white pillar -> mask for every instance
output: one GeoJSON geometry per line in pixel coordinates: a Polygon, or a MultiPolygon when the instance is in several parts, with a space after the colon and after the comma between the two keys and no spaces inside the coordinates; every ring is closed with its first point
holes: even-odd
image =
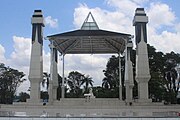
{"type": "Polygon", "coordinates": [[[121,61],[120,52],[119,55],[119,100],[122,100],[122,85],[121,72],[121,61]]]}
{"type": "Polygon", "coordinates": [[[147,42],[147,36],[146,25],[148,22],[148,18],[145,13],[144,8],[137,8],[135,14],[133,22],[134,27],[135,25],[136,41],[136,47],[137,45],[136,52],[136,80],[138,84],[138,92],[139,102],[149,102],[151,101],[148,96],[148,81],[150,80],[149,63],[148,59],[147,42]]]}
{"type": "Polygon", "coordinates": [[[126,94],[126,102],[132,102],[133,100],[133,95],[132,93],[134,85],[133,74],[133,70],[132,63],[130,59],[130,54],[132,49],[133,43],[132,45],[132,41],[129,41],[129,42],[126,47],[125,63],[125,80],[126,94]]]}
{"type": "Polygon", "coordinates": [[[64,98],[65,92],[65,88],[64,83],[65,79],[64,72],[64,57],[65,55],[63,53],[62,58],[62,64],[63,62],[62,69],[63,67],[62,74],[62,80],[61,93],[61,98],[64,98]]]}
{"type": "Polygon", "coordinates": [[[44,25],[42,11],[40,10],[35,10],[33,15],[32,18],[32,42],[31,55],[30,64],[29,77],[31,89],[30,94],[30,98],[29,102],[34,103],[39,103],[40,101],[40,82],[42,82],[43,78],[43,59],[42,55],[43,39],[43,29],[44,25]]]}
{"type": "Polygon", "coordinates": [[[57,94],[58,82],[58,78],[57,63],[58,60],[57,55],[57,51],[53,44],[53,42],[52,40],[49,46],[51,50],[51,62],[50,71],[50,75],[49,90],[49,102],[54,102],[52,101],[57,100],[57,94]]]}

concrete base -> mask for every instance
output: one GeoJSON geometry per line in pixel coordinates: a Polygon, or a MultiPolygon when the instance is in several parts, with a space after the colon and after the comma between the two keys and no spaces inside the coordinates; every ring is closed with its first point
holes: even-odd
{"type": "Polygon", "coordinates": [[[177,116],[180,110],[180,105],[166,105],[166,106],[161,103],[154,103],[143,105],[141,104],[143,103],[133,102],[131,106],[126,104],[124,101],[120,101],[117,99],[98,98],[92,99],[89,101],[87,101],[83,98],[64,98],[66,99],[62,99],[59,101],[54,101],[53,105],[48,104],[44,105],[43,104],[35,105],[31,105],[27,103],[21,104],[5,105],[1,105],[0,104],[1,108],[0,114],[4,116],[13,116],[15,113],[22,112],[26,113],[26,116],[40,116],[45,113],[49,116],[54,117],[172,117],[177,116]]]}
{"type": "Polygon", "coordinates": [[[30,106],[33,105],[31,106],[36,105],[43,105],[43,100],[35,101],[37,102],[32,101],[32,99],[27,99],[27,102],[13,102],[13,105],[21,105],[30,106]]]}
{"type": "Polygon", "coordinates": [[[124,106],[125,104],[125,102],[124,101],[120,101],[118,98],[92,98],[88,99],[84,98],[63,98],[65,99],[60,99],[60,101],[54,101],[53,105],[56,106],[75,108],[107,108],[119,106],[124,106]]]}
{"type": "Polygon", "coordinates": [[[152,103],[152,99],[137,99],[137,102],[140,103],[152,103]]]}

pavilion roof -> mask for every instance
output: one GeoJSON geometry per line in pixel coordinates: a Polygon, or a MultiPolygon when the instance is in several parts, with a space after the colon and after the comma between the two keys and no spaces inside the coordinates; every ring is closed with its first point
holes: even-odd
{"type": "Polygon", "coordinates": [[[131,35],[129,34],[120,33],[116,32],[108,31],[99,29],[91,13],[89,13],[82,26],[81,29],[68,32],[47,36],[48,39],[53,42],[54,45],[59,52],[63,54],[99,54],[118,53],[123,53],[125,48],[126,43],[131,39],[131,35]],[[93,21],[90,21],[89,23],[88,19],[91,15],[93,21]]]}

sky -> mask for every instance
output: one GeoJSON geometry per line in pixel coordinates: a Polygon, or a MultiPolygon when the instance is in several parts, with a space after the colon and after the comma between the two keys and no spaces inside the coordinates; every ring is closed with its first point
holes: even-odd
{"type": "MultiPolygon", "coordinates": [[[[45,23],[44,32],[44,37],[54,34],[65,32],[72,30],[79,29],[89,12],[91,11],[100,29],[135,35],[134,30],[132,23],[133,18],[136,7],[141,7],[145,8],[146,13],[149,18],[149,23],[147,24],[148,38],[148,43],[153,46],[158,50],[156,51],[161,51],[165,53],[173,51],[180,54],[180,9],[178,8],[180,4],[180,0],[54,0],[50,2],[49,0],[19,0],[15,1],[11,0],[2,0],[0,6],[0,21],[1,25],[0,30],[0,63],[4,63],[4,64],[20,71],[22,71],[26,74],[26,78],[28,79],[30,58],[31,50],[31,41],[32,31],[31,18],[35,9],[42,9],[45,23]]],[[[84,74],[89,75],[93,78],[95,86],[100,85],[104,76],[102,71],[105,69],[108,60],[111,55],[87,55],[65,55],[65,76],[67,76],[70,71],[78,71],[84,74]]],[[[43,63],[44,67],[42,71],[49,72],[50,64],[50,51],[48,46],[50,41],[44,39],[43,54],[43,63]]],[[[25,91],[26,93],[30,85],[29,79],[18,88],[18,92],[25,91]]],[[[58,71],[61,76],[62,73],[62,59],[59,55],[58,62],[58,71]]]]}

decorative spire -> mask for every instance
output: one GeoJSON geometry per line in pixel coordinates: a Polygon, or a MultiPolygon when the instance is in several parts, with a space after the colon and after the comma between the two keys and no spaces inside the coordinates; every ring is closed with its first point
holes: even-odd
{"type": "Polygon", "coordinates": [[[99,30],[99,28],[91,12],[89,12],[89,13],[82,26],[81,25],[81,30],[99,30]]]}

